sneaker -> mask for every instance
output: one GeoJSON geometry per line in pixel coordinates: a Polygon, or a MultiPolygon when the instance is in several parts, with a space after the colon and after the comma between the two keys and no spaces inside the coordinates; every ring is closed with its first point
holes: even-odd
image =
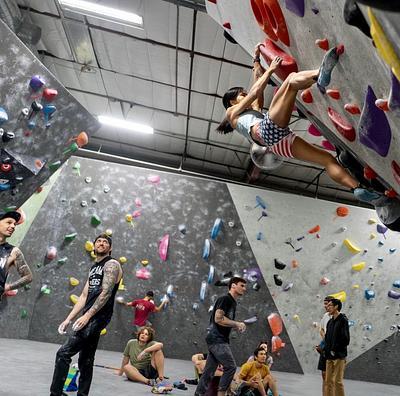
{"type": "Polygon", "coordinates": [[[382,197],[382,195],[374,191],[370,191],[370,190],[363,188],[359,187],[354,189],[353,193],[356,198],[361,201],[368,203],[374,204],[374,200],[375,202],[382,197]]]}
{"type": "Polygon", "coordinates": [[[151,392],[155,394],[165,394],[172,391],[173,389],[173,387],[169,385],[164,385],[160,383],[154,386],[153,385],[151,392]]]}
{"type": "Polygon", "coordinates": [[[186,384],[193,385],[198,385],[198,379],[185,379],[184,381],[186,384]]]}
{"type": "Polygon", "coordinates": [[[149,379],[148,385],[152,387],[153,387],[157,385],[157,380],[155,379],[149,379]]]}

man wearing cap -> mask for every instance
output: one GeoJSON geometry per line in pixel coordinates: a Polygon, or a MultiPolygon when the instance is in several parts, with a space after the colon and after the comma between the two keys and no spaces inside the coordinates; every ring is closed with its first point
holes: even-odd
{"type": "Polygon", "coordinates": [[[154,302],[154,291],[148,291],[143,299],[137,299],[127,303],[124,305],[134,307],[135,311],[134,319],[133,323],[134,327],[134,333],[137,333],[141,327],[146,326],[150,326],[152,325],[148,320],[149,315],[154,312],[160,312],[164,306],[168,302],[165,298],[157,308],[154,302]]]}
{"type": "Polygon", "coordinates": [[[112,239],[106,234],[100,234],[94,241],[95,262],[90,269],[88,279],[78,300],[71,312],[58,328],[59,334],[66,334],[67,327],[82,311],[83,315],[76,320],[72,326],[73,333],[59,350],[56,355],[54,374],[50,390],[52,396],[63,396],[63,388],[69,369],[72,356],[79,354],[78,365],[80,372],[79,384],[77,396],[85,396],[89,394],[93,371],[94,358],[101,332],[110,321],[113,313],[114,299],[123,273],[119,262],[111,257],[112,239]]]}
{"type": "Polygon", "coordinates": [[[23,254],[19,248],[7,243],[5,240],[13,234],[17,225],[21,218],[21,214],[16,211],[5,212],[0,213],[0,299],[9,292],[22,287],[32,282],[32,273],[27,263],[26,262],[23,254]],[[11,283],[6,283],[9,271],[12,266],[14,266],[21,278],[16,281],[11,283]]]}

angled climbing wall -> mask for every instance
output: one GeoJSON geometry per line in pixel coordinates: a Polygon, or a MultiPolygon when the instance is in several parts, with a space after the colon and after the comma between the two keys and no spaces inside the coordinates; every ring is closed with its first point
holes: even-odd
{"type": "Polygon", "coordinates": [[[71,154],[87,142],[87,137],[98,128],[96,120],[73,98],[54,77],[4,23],[0,19],[0,35],[1,39],[0,58],[0,203],[0,209],[19,207],[30,197],[71,154]]]}
{"type": "MultiPolygon", "coordinates": [[[[325,94],[321,93],[315,86],[298,96],[298,106],[314,124],[318,126],[329,141],[351,150],[363,164],[372,168],[385,183],[387,188],[400,193],[400,146],[398,142],[400,138],[400,58],[398,22],[400,14],[358,5],[353,1],[293,0],[206,0],[207,11],[249,54],[249,65],[255,44],[264,42],[262,53],[266,66],[277,54],[283,58],[282,66],[277,70],[275,78],[282,81],[290,72],[318,68],[328,49],[339,46],[344,51],[339,58],[339,63],[333,71],[331,82],[325,94]],[[346,11],[343,17],[346,2],[346,11]]],[[[378,1],[368,1],[373,4],[383,3],[378,1]]]]}

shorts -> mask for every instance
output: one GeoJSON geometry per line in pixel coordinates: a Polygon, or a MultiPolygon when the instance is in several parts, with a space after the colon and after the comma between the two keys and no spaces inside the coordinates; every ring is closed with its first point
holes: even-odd
{"type": "Polygon", "coordinates": [[[142,369],[138,369],[139,372],[145,377],[149,379],[157,379],[158,377],[158,373],[156,369],[149,363],[146,367],[142,369]]]}
{"type": "Polygon", "coordinates": [[[282,128],[277,125],[269,118],[269,114],[266,113],[263,120],[256,124],[255,132],[259,139],[263,141],[265,146],[268,147],[271,152],[282,157],[292,158],[294,157],[291,149],[293,142],[296,137],[292,130],[288,127],[282,128]]]}
{"type": "Polygon", "coordinates": [[[318,370],[325,371],[326,371],[326,358],[321,354],[319,358],[318,365],[318,370]]]}

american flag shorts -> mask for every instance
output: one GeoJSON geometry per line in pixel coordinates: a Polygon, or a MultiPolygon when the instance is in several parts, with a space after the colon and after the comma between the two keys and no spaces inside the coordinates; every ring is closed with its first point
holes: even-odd
{"type": "Polygon", "coordinates": [[[292,130],[288,127],[282,128],[275,124],[269,117],[268,113],[266,113],[264,119],[257,124],[255,126],[256,131],[255,131],[258,138],[263,141],[264,145],[268,147],[271,152],[282,157],[292,158],[294,157],[291,149],[293,142],[296,137],[292,130]]]}

